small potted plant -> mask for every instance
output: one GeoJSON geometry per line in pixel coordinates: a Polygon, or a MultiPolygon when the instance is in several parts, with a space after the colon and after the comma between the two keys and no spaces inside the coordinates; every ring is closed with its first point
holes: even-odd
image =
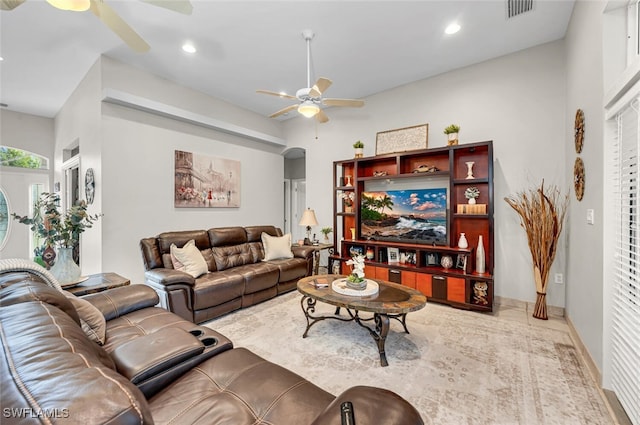
{"type": "Polygon", "coordinates": [[[363,157],[363,155],[364,143],[359,140],[353,144],[353,146],[355,150],[355,158],[359,158],[363,157]]]}
{"type": "Polygon", "coordinates": [[[321,230],[321,232],[324,236],[325,243],[329,241],[329,234],[333,231],[331,227],[323,227],[321,230]]]}
{"type": "Polygon", "coordinates": [[[367,285],[364,272],[365,262],[365,257],[360,254],[354,256],[345,263],[352,266],[352,270],[351,274],[347,277],[346,281],[347,287],[357,290],[362,290],[366,289],[367,285]]]}
{"type": "Polygon", "coordinates": [[[479,197],[480,193],[478,188],[473,186],[466,189],[464,194],[466,199],[468,199],[468,204],[472,204],[470,205],[476,204],[476,199],[479,197]]]}
{"type": "Polygon", "coordinates": [[[451,124],[444,129],[444,134],[447,135],[448,139],[447,145],[450,146],[459,144],[458,143],[458,135],[460,128],[461,127],[455,124],[451,124]]]}

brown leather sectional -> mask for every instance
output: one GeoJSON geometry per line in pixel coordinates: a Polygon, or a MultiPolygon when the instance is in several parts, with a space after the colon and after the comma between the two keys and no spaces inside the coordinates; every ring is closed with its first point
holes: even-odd
{"type": "Polygon", "coordinates": [[[106,342],[101,346],[89,339],[81,327],[79,312],[63,293],[47,285],[37,275],[27,272],[9,271],[0,274],[0,338],[2,345],[0,364],[0,404],[3,424],[57,423],[90,425],[97,424],[139,424],[302,425],[336,425],[341,423],[341,404],[347,400],[352,403],[357,425],[384,424],[418,425],[423,423],[418,413],[410,404],[393,392],[373,387],[354,387],[335,397],[301,377],[242,348],[234,348],[230,340],[217,332],[194,324],[154,305],[158,302],[157,293],[143,284],[113,289],[84,297],[104,315],[106,322],[106,342]]]}
{"type": "Polygon", "coordinates": [[[212,228],[208,230],[176,231],[162,233],[155,237],[141,239],[140,244],[145,270],[145,283],[155,289],[160,298],[161,306],[194,323],[201,323],[238,309],[253,305],[294,289],[299,279],[312,274],[313,266],[313,248],[301,246],[293,246],[294,258],[264,261],[264,249],[261,238],[263,232],[273,236],[282,236],[282,230],[273,226],[251,226],[249,227],[234,227],[212,228]],[[192,238],[202,254],[207,264],[209,272],[197,278],[173,268],[169,247],[174,244],[180,249],[192,238]]]}

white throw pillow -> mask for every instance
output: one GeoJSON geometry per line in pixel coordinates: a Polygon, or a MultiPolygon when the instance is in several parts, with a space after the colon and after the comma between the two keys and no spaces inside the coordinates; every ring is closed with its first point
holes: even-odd
{"type": "Polygon", "coordinates": [[[205,260],[200,251],[196,246],[194,240],[190,240],[181,248],[177,248],[175,244],[171,244],[170,251],[174,267],[177,270],[183,271],[191,275],[196,278],[208,272],[208,268],[205,260]]]}
{"type": "Polygon", "coordinates": [[[293,258],[294,255],[291,249],[291,234],[288,233],[281,237],[275,237],[263,232],[261,236],[262,241],[265,253],[264,261],[288,258],[293,258]]]}

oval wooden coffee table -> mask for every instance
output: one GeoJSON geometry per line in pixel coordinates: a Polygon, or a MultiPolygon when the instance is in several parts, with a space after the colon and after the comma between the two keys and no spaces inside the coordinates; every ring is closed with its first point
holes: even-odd
{"type": "Polygon", "coordinates": [[[409,333],[406,323],[406,314],[424,307],[426,303],[426,298],[421,292],[408,287],[378,279],[371,279],[379,284],[379,292],[374,295],[364,297],[343,295],[336,292],[332,289],[332,281],[339,279],[345,279],[344,275],[316,275],[303,278],[297,282],[297,289],[303,296],[301,300],[301,306],[307,321],[307,326],[302,338],[307,338],[309,329],[317,322],[327,319],[334,319],[342,321],[354,321],[359,325],[367,329],[377,344],[382,367],[388,365],[385,350],[385,344],[389,329],[389,319],[398,320],[403,326],[405,332],[409,333]],[[333,305],[337,307],[334,315],[314,315],[317,301],[333,305]],[[360,318],[360,312],[370,312],[374,315],[369,318],[360,318]],[[340,316],[340,308],[345,308],[349,317],[340,316]],[[327,283],[326,287],[318,287],[317,282],[327,283]],[[365,322],[374,321],[375,327],[369,326],[365,322]]]}

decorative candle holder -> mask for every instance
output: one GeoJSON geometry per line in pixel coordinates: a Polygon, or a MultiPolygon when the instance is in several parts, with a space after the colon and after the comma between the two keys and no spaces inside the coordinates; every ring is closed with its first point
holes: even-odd
{"type": "Polygon", "coordinates": [[[467,167],[467,175],[466,179],[472,179],[476,178],[473,175],[473,167],[475,163],[474,161],[468,161],[470,162],[465,162],[465,163],[467,167]]]}

